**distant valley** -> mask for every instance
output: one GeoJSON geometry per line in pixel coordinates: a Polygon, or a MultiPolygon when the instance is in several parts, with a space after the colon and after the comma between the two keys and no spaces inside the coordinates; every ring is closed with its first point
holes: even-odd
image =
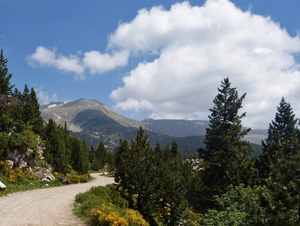
{"type": "MultiPolygon", "coordinates": [[[[120,139],[125,139],[129,140],[135,138],[137,129],[142,126],[149,138],[153,147],[159,142],[163,147],[175,140],[178,143],[181,153],[185,153],[189,152],[196,153],[197,148],[204,147],[204,143],[205,135],[209,122],[204,120],[180,120],[162,119],[158,120],[150,119],[146,119],[142,121],[133,120],[125,117],[115,112],[97,100],[82,99],[66,103],[62,102],[53,102],[47,105],[40,106],[41,115],[47,123],[51,117],[57,123],[62,125],[66,122],[71,134],[81,139],[85,139],[88,145],[97,145],[102,141],[106,146],[108,151],[113,151],[116,147],[120,139]]],[[[251,130],[251,132],[244,138],[254,145],[255,150],[259,152],[261,141],[266,138],[267,130],[251,130]]]]}

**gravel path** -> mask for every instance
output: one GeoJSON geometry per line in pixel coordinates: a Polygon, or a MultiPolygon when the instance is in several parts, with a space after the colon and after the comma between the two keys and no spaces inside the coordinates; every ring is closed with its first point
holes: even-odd
{"type": "Polygon", "coordinates": [[[58,187],[34,190],[15,193],[4,197],[0,197],[0,226],[50,226],[85,225],[82,221],[73,214],[73,205],[76,194],[87,191],[90,187],[109,184],[114,182],[114,178],[101,176],[97,173],[95,174],[90,174],[97,179],[95,179],[87,183],[81,184],[76,184],[58,187]]]}

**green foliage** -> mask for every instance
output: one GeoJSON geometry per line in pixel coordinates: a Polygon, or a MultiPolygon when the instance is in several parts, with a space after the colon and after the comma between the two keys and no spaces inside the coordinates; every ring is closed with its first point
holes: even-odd
{"type": "Polygon", "coordinates": [[[115,171],[115,165],[116,167],[115,162],[115,158],[113,153],[112,152],[108,152],[106,156],[107,169],[109,173],[113,173],[111,172],[115,171]]]}
{"type": "Polygon", "coordinates": [[[77,206],[74,213],[83,219],[89,224],[94,225],[131,225],[135,226],[140,225],[148,225],[142,217],[138,212],[130,209],[128,209],[128,201],[121,197],[119,187],[115,185],[107,185],[104,187],[100,186],[96,187],[92,187],[88,192],[76,195],[75,199],[77,206]]]}
{"type": "Polygon", "coordinates": [[[296,119],[291,107],[285,100],[283,97],[276,112],[275,119],[269,126],[268,132],[268,136],[265,141],[262,142],[263,150],[261,155],[259,165],[261,177],[268,178],[271,170],[270,168],[273,164],[275,166],[278,160],[279,156],[283,158],[288,158],[293,155],[298,154],[299,150],[298,137],[299,139],[299,131],[297,127],[297,123],[298,119],[296,119]],[[279,152],[282,152],[282,155],[280,156],[279,152]]]}
{"type": "Polygon", "coordinates": [[[12,91],[12,89],[14,86],[15,85],[10,85],[10,79],[12,78],[12,74],[8,72],[7,63],[8,61],[5,57],[4,59],[3,50],[1,50],[0,55],[0,94],[7,96],[11,95],[12,91]]]}
{"type": "Polygon", "coordinates": [[[161,167],[162,173],[159,182],[160,187],[158,193],[161,198],[158,203],[160,210],[160,217],[164,225],[177,225],[182,217],[182,212],[186,209],[187,205],[186,198],[186,187],[189,174],[188,172],[192,170],[185,164],[179,154],[172,157],[172,158],[165,162],[162,162],[159,167],[161,167]]]}
{"type": "Polygon", "coordinates": [[[9,152],[10,151],[9,146],[10,136],[8,134],[4,133],[0,133],[0,161],[6,160],[9,152]]]}
{"type": "Polygon", "coordinates": [[[144,131],[140,128],[137,135],[135,139],[131,141],[131,147],[126,149],[125,149],[127,145],[126,142],[120,144],[120,149],[115,152],[117,157],[116,162],[120,163],[117,166],[117,171],[115,175],[115,181],[119,183],[131,195],[135,195],[137,196],[135,204],[133,206],[133,200],[129,200],[130,206],[136,208],[146,219],[150,220],[156,212],[154,208],[156,201],[154,195],[157,188],[157,184],[155,183],[158,178],[160,168],[155,165],[157,159],[153,151],[150,147],[150,142],[147,141],[148,136],[144,135],[144,131]],[[119,173],[121,169],[124,172],[119,173]]]}
{"type": "Polygon", "coordinates": [[[71,138],[66,125],[63,127],[55,123],[53,119],[49,119],[49,123],[45,127],[46,150],[45,153],[46,160],[53,165],[55,171],[64,173],[68,173],[70,170],[70,165],[77,171],[82,174],[87,174],[89,169],[89,149],[85,142],[86,141],[81,141],[76,138],[71,138]]]}
{"type": "Polygon", "coordinates": [[[92,155],[91,164],[91,169],[97,171],[98,171],[104,167],[107,161],[107,152],[103,143],[101,141],[99,145],[98,145],[96,150],[92,149],[91,150],[91,157],[92,155]]]}
{"type": "MultiPolygon", "coordinates": [[[[266,225],[297,225],[299,224],[298,220],[291,209],[285,209],[282,203],[278,196],[274,195],[274,191],[270,190],[267,186],[255,186],[252,188],[249,186],[246,187],[242,184],[238,186],[230,186],[227,193],[220,196],[215,196],[215,199],[218,204],[218,208],[209,210],[202,222],[205,225],[245,225],[253,226],[266,225]]],[[[282,187],[280,189],[284,190],[286,188],[282,187]]]]}
{"type": "Polygon", "coordinates": [[[199,157],[204,160],[205,168],[202,175],[202,179],[204,184],[203,191],[203,195],[206,197],[207,203],[203,203],[203,208],[214,205],[212,201],[212,197],[226,192],[228,186],[231,184],[237,185],[241,183],[250,184],[252,183],[253,173],[253,163],[249,157],[249,154],[252,150],[251,145],[246,141],[241,140],[250,130],[242,130],[241,120],[247,113],[238,114],[240,109],[242,108],[242,103],[245,97],[245,94],[239,97],[235,88],[230,88],[231,84],[227,78],[222,81],[221,88],[217,88],[219,92],[213,101],[214,107],[210,109],[211,113],[209,117],[210,122],[209,127],[206,132],[205,149],[199,149],[199,157]]]}
{"type": "Polygon", "coordinates": [[[121,140],[115,154],[115,161],[116,165],[115,180],[122,187],[125,192],[123,195],[129,202],[129,206],[139,211],[149,223],[154,224],[154,219],[158,216],[164,225],[178,225],[187,204],[185,200],[186,194],[186,186],[188,179],[188,173],[191,169],[187,169],[182,158],[177,151],[178,150],[175,141],[173,144],[173,153],[168,144],[163,151],[159,143],[152,149],[148,140],[148,136],[144,134],[144,131],[140,128],[135,139],[131,141],[131,147],[126,140],[121,140]]]}
{"type": "Polygon", "coordinates": [[[0,190],[0,197],[4,196],[8,194],[21,191],[32,190],[40,188],[49,188],[53,187],[60,186],[63,184],[57,180],[48,182],[46,181],[41,181],[24,178],[15,182],[9,182],[7,176],[6,176],[1,173],[0,174],[0,181],[1,181],[6,184],[6,189],[4,190],[0,190]]]}

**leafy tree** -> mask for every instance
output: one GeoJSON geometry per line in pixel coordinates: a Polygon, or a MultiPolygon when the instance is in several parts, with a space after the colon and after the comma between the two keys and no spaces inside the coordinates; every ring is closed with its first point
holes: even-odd
{"type": "Polygon", "coordinates": [[[205,149],[198,149],[199,156],[204,162],[205,169],[203,172],[203,184],[204,182],[203,194],[206,199],[206,204],[202,205],[205,207],[213,205],[212,197],[226,192],[227,188],[230,184],[237,185],[241,183],[247,184],[251,184],[253,175],[253,164],[249,156],[249,154],[252,150],[250,143],[241,139],[250,131],[250,129],[244,130],[242,128],[241,119],[246,116],[246,112],[239,115],[239,111],[242,107],[242,103],[246,94],[239,97],[236,88],[232,88],[228,78],[227,78],[222,81],[221,88],[218,88],[218,94],[213,101],[214,107],[210,109],[211,113],[209,117],[210,124],[206,131],[205,142],[206,146],[205,149]]]}
{"type": "MultiPolygon", "coordinates": [[[[235,187],[231,185],[226,193],[222,195],[214,197],[218,204],[218,208],[209,210],[205,216],[201,223],[204,225],[222,225],[226,226],[237,225],[261,226],[265,225],[267,226],[272,225],[276,226],[287,225],[300,225],[297,218],[291,209],[284,208],[278,196],[266,186],[256,186],[252,187],[248,186],[246,187],[242,184],[235,187]]],[[[279,190],[284,191],[284,187],[278,187],[279,190]]],[[[284,194],[287,196],[290,194],[286,193],[284,194]]],[[[266,182],[270,184],[270,181],[266,182]]]]}

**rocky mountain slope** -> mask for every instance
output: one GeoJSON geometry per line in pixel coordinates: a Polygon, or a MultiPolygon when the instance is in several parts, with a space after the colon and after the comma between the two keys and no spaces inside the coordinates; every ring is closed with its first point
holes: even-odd
{"type": "Polygon", "coordinates": [[[116,125],[126,127],[131,127],[138,128],[141,126],[145,126],[139,121],[133,120],[122,116],[118,114],[100,102],[96,100],[82,99],[66,103],[64,102],[53,102],[48,105],[44,105],[39,108],[45,121],[47,121],[52,118],[59,124],[63,124],[66,122],[70,130],[76,132],[80,132],[95,125],[116,125]]]}
{"type": "MultiPolygon", "coordinates": [[[[66,103],[62,102],[54,102],[40,107],[40,109],[42,116],[46,122],[52,117],[57,123],[62,125],[66,122],[69,129],[72,135],[82,139],[84,138],[89,145],[97,145],[102,141],[110,151],[113,151],[120,139],[132,139],[136,136],[136,132],[139,127],[142,126],[149,138],[153,147],[158,142],[163,146],[171,143],[174,139],[178,142],[181,152],[185,152],[190,151],[195,153],[197,148],[204,147],[203,141],[208,125],[208,121],[194,120],[160,120],[146,119],[142,121],[138,121],[127,118],[115,112],[97,100],[82,99],[66,103]]],[[[266,133],[263,130],[258,133],[252,131],[248,138],[250,138],[250,142],[261,144],[261,138],[264,139],[266,133]]]]}

